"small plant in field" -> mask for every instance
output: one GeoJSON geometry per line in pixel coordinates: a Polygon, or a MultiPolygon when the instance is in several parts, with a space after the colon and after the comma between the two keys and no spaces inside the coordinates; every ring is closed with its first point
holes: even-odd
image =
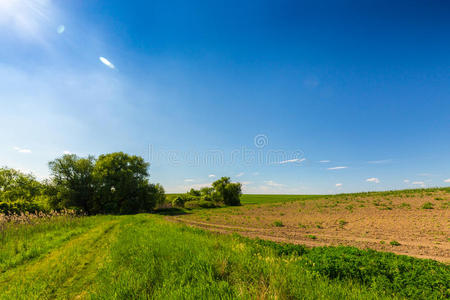
{"type": "Polygon", "coordinates": [[[395,246],[400,246],[401,244],[397,241],[394,240],[390,242],[390,245],[395,246]]]}
{"type": "Polygon", "coordinates": [[[323,229],[323,226],[320,224],[316,224],[316,228],[321,229],[323,229]]]}
{"type": "Polygon", "coordinates": [[[349,205],[344,208],[348,210],[351,212],[353,211],[354,206],[353,205],[349,205]]]}
{"type": "Polygon", "coordinates": [[[405,208],[410,209],[411,207],[412,206],[408,203],[402,202],[404,203],[402,203],[398,206],[401,208],[405,208]]]}
{"type": "Polygon", "coordinates": [[[424,209],[432,209],[434,208],[434,204],[430,202],[427,202],[423,204],[421,208],[424,209]]]}
{"type": "Polygon", "coordinates": [[[284,227],[284,223],[283,225],[282,221],[276,221],[272,224],[276,227],[284,227]]]}
{"type": "Polygon", "coordinates": [[[286,214],[284,213],[280,213],[280,216],[284,216],[286,214]]]}
{"type": "Polygon", "coordinates": [[[433,198],[438,201],[440,201],[444,200],[444,198],[438,197],[433,198]]]}
{"type": "Polygon", "coordinates": [[[313,240],[316,240],[318,238],[314,235],[309,235],[305,236],[313,240]]]}
{"type": "Polygon", "coordinates": [[[443,203],[442,202],[441,208],[446,209],[448,209],[450,206],[450,201],[448,201],[443,203]]]}
{"type": "Polygon", "coordinates": [[[348,222],[344,220],[339,220],[339,224],[340,228],[343,228],[347,223],[348,225],[348,222]]]}
{"type": "Polygon", "coordinates": [[[385,243],[385,241],[381,240],[383,241],[379,241],[381,242],[379,243],[384,245],[385,243]]]}
{"type": "Polygon", "coordinates": [[[307,226],[301,223],[300,223],[297,225],[301,228],[307,228],[307,226]]]}

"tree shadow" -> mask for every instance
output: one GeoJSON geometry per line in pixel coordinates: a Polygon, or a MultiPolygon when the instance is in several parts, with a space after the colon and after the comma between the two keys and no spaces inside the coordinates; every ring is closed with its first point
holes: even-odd
{"type": "Polygon", "coordinates": [[[157,209],[154,213],[160,215],[171,216],[184,215],[188,214],[185,210],[178,208],[171,207],[169,208],[161,208],[157,209]]]}

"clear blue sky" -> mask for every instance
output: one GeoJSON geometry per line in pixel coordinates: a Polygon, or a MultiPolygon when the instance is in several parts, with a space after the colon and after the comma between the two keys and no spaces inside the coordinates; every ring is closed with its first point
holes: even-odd
{"type": "Polygon", "coordinates": [[[245,183],[245,193],[332,193],[450,185],[450,4],[446,1],[98,1],[3,0],[0,4],[0,164],[31,172],[41,178],[48,176],[47,162],[67,152],[83,156],[120,151],[141,155],[151,162],[151,181],[162,183],[169,192],[185,191],[188,187],[206,185],[218,176],[226,175],[245,183]]]}

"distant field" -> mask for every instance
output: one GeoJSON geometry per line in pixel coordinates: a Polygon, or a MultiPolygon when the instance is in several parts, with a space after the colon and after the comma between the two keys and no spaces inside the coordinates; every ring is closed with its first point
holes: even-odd
{"type": "Polygon", "coordinates": [[[319,198],[323,196],[317,195],[274,195],[252,194],[244,194],[241,198],[241,203],[244,204],[258,204],[277,203],[297,201],[311,199],[319,198]]]}
{"type": "MultiPolygon", "coordinates": [[[[318,195],[285,195],[253,194],[243,194],[241,198],[241,204],[257,204],[278,203],[285,202],[298,201],[308,199],[312,199],[322,197],[318,195]]],[[[168,201],[172,201],[175,198],[180,194],[175,193],[171,193],[166,195],[168,201]]]]}
{"type": "Polygon", "coordinates": [[[290,195],[242,195],[243,206],[237,207],[229,207],[205,210],[198,210],[175,218],[191,225],[223,233],[236,232],[246,236],[312,246],[336,245],[346,245],[373,249],[450,262],[450,188],[423,189],[318,196],[290,195]]]}
{"type": "Polygon", "coordinates": [[[125,216],[99,216],[75,218],[58,218],[29,225],[6,225],[0,231],[0,299],[333,299],[392,299],[403,298],[428,299],[448,298],[450,285],[449,279],[450,267],[432,260],[421,260],[410,257],[346,247],[319,247],[310,249],[305,247],[244,238],[236,235],[220,235],[168,221],[163,216],[144,214],[125,216]]]}

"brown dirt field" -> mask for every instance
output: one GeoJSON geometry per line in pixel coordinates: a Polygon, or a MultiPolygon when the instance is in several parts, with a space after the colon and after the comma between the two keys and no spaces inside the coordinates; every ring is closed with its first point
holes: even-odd
{"type": "Polygon", "coordinates": [[[310,246],[339,245],[354,246],[363,249],[367,248],[424,258],[428,258],[448,263],[450,262],[450,214],[449,209],[450,193],[443,191],[437,191],[432,193],[420,194],[400,194],[385,196],[372,195],[366,196],[359,194],[330,196],[317,199],[275,204],[247,205],[240,207],[196,210],[191,214],[173,217],[168,217],[172,220],[194,226],[222,233],[230,233],[235,232],[245,236],[310,246]],[[433,209],[423,209],[422,205],[427,202],[433,203],[433,209]],[[401,245],[390,245],[391,241],[397,241],[401,245]]]}

